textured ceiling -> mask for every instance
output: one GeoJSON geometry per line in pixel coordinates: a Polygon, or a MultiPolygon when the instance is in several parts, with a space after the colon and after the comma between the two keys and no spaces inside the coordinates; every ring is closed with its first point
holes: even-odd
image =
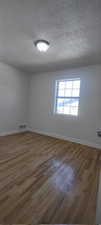
{"type": "Polygon", "coordinates": [[[41,71],[57,69],[62,69],[71,66],[82,66],[92,64],[96,64],[101,63],[101,0],[0,0],[0,60],[12,65],[16,66],[24,70],[36,72],[41,71]],[[51,46],[46,54],[39,53],[32,42],[38,39],[45,39],[50,42],[51,46]]]}

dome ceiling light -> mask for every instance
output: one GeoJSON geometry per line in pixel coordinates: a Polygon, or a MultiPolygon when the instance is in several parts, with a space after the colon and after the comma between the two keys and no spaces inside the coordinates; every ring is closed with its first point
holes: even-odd
{"type": "Polygon", "coordinates": [[[44,40],[38,40],[36,41],[35,42],[35,46],[37,47],[38,51],[43,52],[47,52],[48,48],[49,50],[50,44],[48,41],[44,40]]]}

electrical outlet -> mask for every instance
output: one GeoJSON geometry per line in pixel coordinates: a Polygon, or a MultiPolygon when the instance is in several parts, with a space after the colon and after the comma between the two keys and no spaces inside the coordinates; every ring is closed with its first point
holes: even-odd
{"type": "Polygon", "coordinates": [[[97,132],[97,136],[100,137],[101,137],[101,130],[100,128],[97,132]]]}
{"type": "Polygon", "coordinates": [[[19,125],[19,128],[22,129],[26,129],[26,124],[23,124],[19,125]]]}

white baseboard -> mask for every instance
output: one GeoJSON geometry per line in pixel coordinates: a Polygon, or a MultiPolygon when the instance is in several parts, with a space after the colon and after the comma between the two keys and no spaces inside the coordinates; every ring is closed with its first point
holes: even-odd
{"type": "Polygon", "coordinates": [[[88,146],[94,148],[100,149],[101,151],[101,144],[91,142],[84,140],[73,138],[60,135],[53,133],[45,132],[41,130],[35,129],[33,129],[29,128],[28,130],[32,132],[38,133],[41,134],[48,136],[49,136],[57,138],[64,140],[70,141],[76,143],[88,146]]]}
{"type": "Polygon", "coordinates": [[[36,129],[32,129],[27,127],[27,128],[21,131],[22,130],[14,130],[6,132],[4,132],[0,133],[0,136],[5,136],[14,134],[23,132],[28,131],[29,131],[41,134],[52,137],[58,138],[64,140],[70,141],[76,143],[83,144],[81,145],[86,145],[90,147],[96,148],[101,150],[101,144],[91,142],[84,140],[74,138],[68,137],[53,133],[45,132],[41,130],[36,129]]]}
{"type": "Polygon", "coordinates": [[[22,130],[15,130],[4,132],[2,132],[1,131],[0,136],[4,136],[13,135],[13,134],[25,132],[29,130],[27,127],[26,129],[22,130]]]}

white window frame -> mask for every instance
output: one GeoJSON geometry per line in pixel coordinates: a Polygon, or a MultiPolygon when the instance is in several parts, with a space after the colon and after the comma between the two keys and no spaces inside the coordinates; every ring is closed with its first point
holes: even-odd
{"type": "Polygon", "coordinates": [[[80,88],[79,90],[79,96],[77,97],[73,97],[71,96],[72,97],[67,96],[69,97],[64,97],[58,96],[57,91],[58,93],[58,87],[57,89],[58,82],[60,82],[64,81],[62,82],[67,81],[73,81],[80,80],[80,87],[81,89],[81,79],[78,77],[74,77],[76,78],[67,78],[59,79],[55,80],[55,96],[54,100],[55,98],[54,103],[54,114],[59,115],[65,116],[68,117],[78,117],[79,115],[80,102],[80,88]],[[60,113],[57,112],[57,99],[59,98],[63,98],[64,100],[64,98],[68,99],[66,98],[70,99],[68,98],[73,99],[78,99],[79,98],[78,113],[77,115],[70,114],[60,113]]]}

